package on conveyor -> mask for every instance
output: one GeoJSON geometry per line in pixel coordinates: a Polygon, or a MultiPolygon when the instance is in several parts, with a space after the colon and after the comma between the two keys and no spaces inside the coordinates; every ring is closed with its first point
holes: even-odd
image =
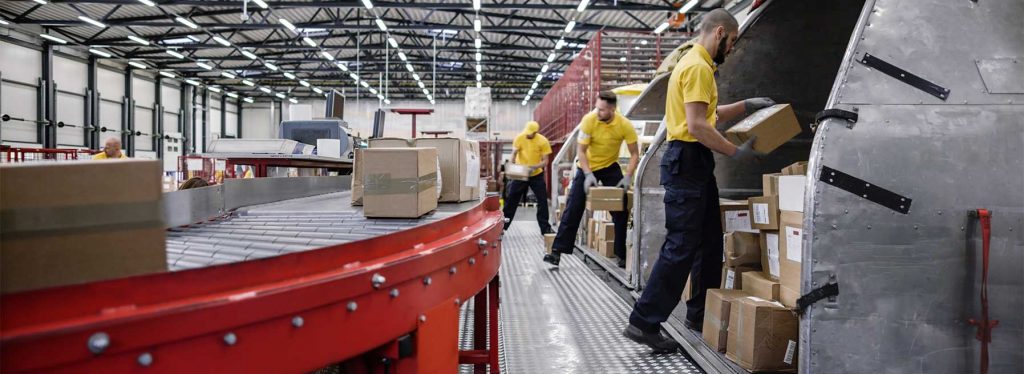
{"type": "Polygon", "coordinates": [[[599,211],[623,211],[625,206],[625,193],[624,189],[617,187],[591,187],[587,196],[586,205],[588,209],[599,211]]]}
{"type": "Polygon", "coordinates": [[[546,233],[548,234],[544,234],[546,253],[551,253],[552,251],[553,245],[556,235],[557,234],[551,233],[546,233]]]}
{"type": "Polygon", "coordinates": [[[437,150],[441,173],[441,189],[440,202],[458,202],[479,199],[480,181],[480,170],[479,147],[477,142],[453,138],[418,138],[413,141],[413,146],[421,148],[433,148],[437,150]]]}
{"type": "Polygon", "coordinates": [[[710,347],[720,352],[726,352],[727,346],[729,321],[731,305],[735,299],[749,295],[740,290],[714,289],[708,289],[705,304],[705,312],[702,333],[705,340],[710,347]]]}
{"type": "Polygon", "coordinates": [[[731,142],[737,145],[741,145],[753,136],[757,136],[753,146],[754,150],[764,153],[769,153],[801,133],[801,128],[790,104],[778,104],[760,110],[748,116],[726,131],[725,136],[731,142]]]}
{"type": "Polygon", "coordinates": [[[761,272],[761,266],[759,265],[730,267],[723,265],[721,285],[720,284],[720,289],[741,290],[743,286],[742,275],[748,272],[761,272]]]}
{"type": "Polygon", "coordinates": [[[780,282],[779,301],[784,305],[791,308],[796,307],[796,301],[800,295],[802,255],[802,229],[803,213],[784,211],[781,213],[779,238],[780,258],[780,282]]]}
{"type": "Polygon", "coordinates": [[[378,218],[417,218],[437,208],[437,151],[433,148],[370,148],[363,151],[364,160],[362,164],[364,185],[363,208],[364,216],[378,218]]]}
{"type": "Polygon", "coordinates": [[[405,138],[389,137],[383,138],[375,138],[369,139],[367,143],[369,148],[407,148],[413,146],[413,141],[409,139],[405,138]]]}
{"type": "Polygon", "coordinates": [[[752,229],[748,201],[744,200],[740,201],[732,200],[720,199],[720,213],[722,221],[722,228],[723,232],[742,232],[757,233],[758,229],[752,229]]]}
{"type": "Polygon", "coordinates": [[[763,231],[760,236],[761,238],[761,265],[763,274],[769,279],[774,280],[778,280],[780,275],[781,268],[780,267],[779,235],[779,231],[763,231]]]}
{"type": "Polygon", "coordinates": [[[760,265],[761,259],[761,246],[759,234],[744,232],[728,232],[724,234],[724,262],[726,267],[753,266],[760,265]]]}
{"type": "Polygon", "coordinates": [[[598,221],[596,229],[596,246],[595,250],[601,255],[605,257],[615,257],[614,250],[615,229],[613,223],[605,221],[598,221]]]}
{"type": "Polygon", "coordinates": [[[509,180],[513,180],[526,181],[530,179],[531,169],[527,166],[518,164],[510,163],[506,165],[505,171],[505,175],[509,180]]]}
{"type": "Polygon", "coordinates": [[[167,267],[165,246],[166,238],[161,202],[163,195],[161,183],[162,165],[159,161],[139,160],[106,160],[60,163],[0,164],[0,287],[0,292],[6,293],[165,271],[167,267]]]}
{"type": "Polygon", "coordinates": [[[357,147],[354,151],[353,168],[351,182],[351,206],[362,206],[363,202],[363,169],[362,165],[363,157],[363,149],[357,147]]]}
{"type": "Polygon", "coordinates": [[[753,296],[735,298],[730,305],[730,313],[727,340],[727,357],[745,369],[755,372],[765,371],[782,372],[795,372],[797,368],[798,355],[798,320],[794,313],[777,302],[773,302],[753,296]]]}

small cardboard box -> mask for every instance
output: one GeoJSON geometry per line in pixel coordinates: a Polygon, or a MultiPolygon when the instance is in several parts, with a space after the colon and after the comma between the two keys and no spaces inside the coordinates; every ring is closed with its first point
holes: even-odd
{"type": "Polygon", "coordinates": [[[616,257],[614,251],[614,240],[598,240],[598,244],[596,250],[599,254],[605,257],[612,258],[616,257]]]}
{"type": "Polygon", "coordinates": [[[405,138],[390,138],[374,138],[368,140],[368,148],[405,148],[412,147],[412,140],[405,138]]]}
{"type": "Polygon", "coordinates": [[[775,372],[795,372],[797,367],[797,346],[799,325],[797,317],[782,305],[776,302],[771,302],[755,296],[735,298],[730,305],[730,314],[727,341],[727,357],[745,369],[754,372],[770,371],[775,372]]]}
{"type": "Polygon", "coordinates": [[[599,211],[623,211],[624,205],[624,189],[616,187],[592,187],[588,193],[586,205],[588,209],[599,211]]]}
{"type": "Polygon", "coordinates": [[[781,271],[779,246],[780,242],[779,237],[779,231],[765,231],[761,233],[761,265],[764,275],[770,279],[775,280],[779,280],[781,271]]]}
{"type": "Polygon", "coordinates": [[[802,232],[803,214],[798,212],[782,211],[780,221],[779,245],[780,253],[780,301],[786,306],[792,308],[796,307],[796,299],[800,296],[801,282],[802,252],[802,232]]]}
{"type": "Polygon", "coordinates": [[[726,138],[737,145],[741,145],[753,135],[757,137],[753,145],[754,150],[764,153],[769,153],[801,133],[801,128],[790,104],[778,104],[771,107],[762,109],[748,116],[726,131],[726,138]]]}
{"type": "Polygon", "coordinates": [[[525,181],[529,180],[531,172],[530,168],[525,165],[513,164],[511,163],[506,166],[505,173],[506,178],[513,180],[525,181]]]}
{"type": "Polygon", "coordinates": [[[363,212],[365,217],[384,218],[417,218],[437,208],[437,150],[432,148],[369,148],[363,152],[364,183],[363,212]]]}
{"type": "Polygon", "coordinates": [[[764,274],[760,272],[747,272],[742,275],[743,279],[743,283],[742,290],[750,295],[762,298],[768,300],[777,300],[779,296],[779,292],[780,284],[776,281],[771,280],[764,276],[764,274]]]}
{"type": "Polygon", "coordinates": [[[551,253],[552,251],[554,241],[557,234],[551,233],[548,234],[544,234],[544,238],[546,250],[546,253],[551,253]]]}
{"type": "Polygon", "coordinates": [[[748,296],[745,292],[738,290],[708,289],[705,304],[705,315],[703,325],[703,337],[710,347],[720,352],[725,352],[727,348],[728,331],[730,314],[730,307],[734,299],[742,297],[748,296]]]}
{"type": "Polygon", "coordinates": [[[762,188],[763,196],[767,196],[778,195],[778,178],[783,175],[780,173],[772,173],[768,174],[762,174],[762,188]]]}
{"type": "Polygon", "coordinates": [[[480,166],[479,153],[473,151],[473,142],[455,138],[417,138],[414,142],[415,147],[436,149],[440,164],[442,181],[441,188],[440,202],[458,202],[472,200],[474,196],[474,190],[479,190],[480,172],[480,166]]]}
{"type": "Polygon", "coordinates": [[[722,222],[722,226],[723,232],[745,232],[756,233],[759,231],[752,228],[750,218],[748,201],[720,200],[720,211],[722,222]]]}
{"type": "Polygon", "coordinates": [[[725,264],[727,267],[750,266],[755,266],[760,264],[761,260],[761,252],[760,239],[758,234],[742,232],[731,232],[725,234],[724,248],[725,264]]]}
{"type": "Polygon", "coordinates": [[[778,203],[778,196],[760,196],[758,197],[752,197],[748,200],[749,212],[751,219],[751,224],[752,228],[760,230],[778,230],[778,218],[779,214],[778,203]]]}
{"type": "Polygon", "coordinates": [[[363,168],[362,164],[363,158],[363,149],[357,147],[354,151],[353,169],[351,183],[352,196],[351,205],[354,206],[362,206],[363,194],[363,168]]]}
{"type": "Polygon", "coordinates": [[[34,163],[0,164],[0,283],[1,294],[166,271],[167,267],[165,244],[166,234],[162,214],[162,165],[159,161],[143,160],[105,160],[62,163],[34,163]]]}
{"type": "Polygon", "coordinates": [[[761,270],[760,265],[755,266],[730,267],[724,266],[723,265],[722,278],[720,289],[743,290],[742,274],[749,272],[760,272],[761,270]]]}
{"type": "Polygon", "coordinates": [[[807,179],[805,175],[795,175],[793,176],[780,176],[778,179],[778,206],[780,211],[804,212],[804,195],[807,179]]]}
{"type": "Polygon", "coordinates": [[[610,241],[615,239],[615,228],[614,223],[606,222],[601,222],[598,232],[599,234],[600,240],[610,241]]]}
{"type": "Polygon", "coordinates": [[[782,175],[807,175],[807,171],[808,161],[798,161],[782,169],[782,175]]]}

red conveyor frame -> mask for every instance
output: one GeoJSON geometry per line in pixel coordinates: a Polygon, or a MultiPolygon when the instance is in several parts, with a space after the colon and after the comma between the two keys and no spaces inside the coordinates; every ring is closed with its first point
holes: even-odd
{"type": "Polygon", "coordinates": [[[4,295],[0,300],[0,372],[106,372],[148,371],[161,372],[306,372],[373,353],[398,372],[454,372],[459,362],[491,365],[491,372],[497,372],[497,277],[501,254],[500,238],[503,220],[497,197],[489,197],[470,210],[436,222],[365,240],[282,256],[184,271],[154,274],[4,295]],[[476,350],[458,354],[458,306],[478,293],[476,320],[491,314],[487,329],[476,330],[476,350]],[[413,351],[399,356],[398,339],[412,333],[413,351]],[[90,337],[108,336],[108,344],[98,354],[90,344],[90,337]],[[486,331],[493,334],[487,347],[482,345],[486,331]],[[377,288],[374,281],[377,275],[385,277],[377,288]]]}

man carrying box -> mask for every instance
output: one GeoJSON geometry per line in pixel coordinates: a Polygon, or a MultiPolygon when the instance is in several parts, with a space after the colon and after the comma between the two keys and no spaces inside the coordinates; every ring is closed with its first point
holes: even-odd
{"type": "Polygon", "coordinates": [[[664,187],[666,237],[642,295],[636,303],[624,335],[637,343],[648,345],[657,352],[674,352],[678,346],[674,341],[660,334],[660,323],[665,322],[679,301],[688,276],[692,282],[692,296],[687,302],[686,326],[699,332],[703,325],[706,290],[716,286],[721,280],[723,249],[718,190],[714,174],[714,151],[739,161],[750,161],[762,155],[752,150],[754,138],[737,147],[725,139],[715,128],[717,121],[726,121],[775,104],[770,98],[757,98],[719,106],[715,75],[716,66],[724,62],[738,36],[738,23],[730,13],[723,9],[716,9],[706,14],[702,21],[698,41],[675,67],[669,81],[666,103],[667,144],[661,163],[661,183],[664,187]]]}
{"type": "MultiPolygon", "coordinates": [[[[544,256],[544,261],[557,266],[563,253],[572,254],[576,236],[585,208],[587,197],[590,187],[597,186],[599,180],[604,186],[613,186],[628,189],[639,160],[639,152],[637,144],[637,135],[630,121],[616,111],[617,96],[611,91],[602,91],[599,95],[595,110],[581,118],[577,139],[577,152],[578,166],[568,194],[565,210],[562,215],[552,252],[544,256]],[[630,162],[624,176],[618,163],[619,153],[624,141],[630,153],[630,162]]],[[[618,267],[625,267],[626,248],[625,241],[629,211],[615,211],[611,214],[615,229],[614,242],[614,251],[618,259],[618,267]]]]}
{"type": "Polygon", "coordinates": [[[527,166],[530,171],[528,180],[524,181],[509,179],[504,209],[504,214],[506,221],[503,228],[508,229],[518,207],[521,198],[525,197],[527,188],[532,190],[537,200],[537,219],[542,235],[553,232],[549,223],[548,202],[548,195],[545,180],[544,168],[552,151],[550,144],[547,138],[539,134],[539,124],[534,121],[529,121],[522,132],[514,139],[512,159],[515,164],[527,166]]]}

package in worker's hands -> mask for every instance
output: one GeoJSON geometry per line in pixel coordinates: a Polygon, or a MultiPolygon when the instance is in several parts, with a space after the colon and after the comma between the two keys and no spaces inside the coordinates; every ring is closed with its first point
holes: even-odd
{"type": "Polygon", "coordinates": [[[741,145],[753,136],[757,137],[753,145],[754,150],[763,153],[769,153],[801,133],[801,128],[790,104],[778,104],[773,106],[759,110],[750,115],[726,131],[725,135],[728,140],[736,145],[741,145]]]}

